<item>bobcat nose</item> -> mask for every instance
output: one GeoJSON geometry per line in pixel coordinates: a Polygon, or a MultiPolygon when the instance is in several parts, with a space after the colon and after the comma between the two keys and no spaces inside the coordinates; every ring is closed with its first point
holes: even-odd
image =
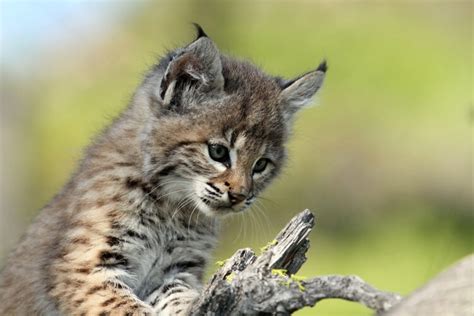
{"type": "Polygon", "coordinates": [[[228,194],[229,200],[232,205],[238,204],[239,203],[245,200],[247,196],[245,194],[232,192],[229,191],[228,194]]]}

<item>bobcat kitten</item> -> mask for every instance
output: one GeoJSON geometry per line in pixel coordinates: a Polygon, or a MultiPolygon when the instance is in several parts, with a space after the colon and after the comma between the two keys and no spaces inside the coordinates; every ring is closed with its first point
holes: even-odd
{"type": "Polygon", "coordinates": [[[169,53],[152,67],[135,93],[128,107],[89,147],[78,169],[62,190],[41,212],[18,247],[10,256],[0,280],[0,315],[70,315],[186,315],[199,293],[206,265],[218,239],[219,220],[225,215],[241,212],[252,204],[256,197],[279,172],[285,159],[285,146],[295,112],[308,103],[321,86],[327,69],[325,61],[315,70],[289,81],[267,75],[253,65],[221,54],[211,39],[197,25],[198,37],[192,43],[169,53]]]}

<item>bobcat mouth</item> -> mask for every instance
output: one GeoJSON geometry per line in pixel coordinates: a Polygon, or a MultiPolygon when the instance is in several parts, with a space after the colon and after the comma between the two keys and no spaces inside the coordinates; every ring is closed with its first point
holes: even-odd
{"type": "Polygon", "coordinates": [[[223,212],[228,213],[237,213],[243,210],[245,208],[239,207],[234,207],[239,205],[234,205],[231,203],[214,203],[211,200],[204,197],[200,197],[201,202],[202,202],[212,211],[218,212],[221,213],[223,212]]]}

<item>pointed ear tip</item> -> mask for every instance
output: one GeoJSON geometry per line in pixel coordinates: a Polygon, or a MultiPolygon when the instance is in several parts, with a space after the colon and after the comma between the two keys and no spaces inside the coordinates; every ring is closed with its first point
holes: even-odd
{"type": "Polygon", "coordinates": [[[196,30],[196,40],[203,37],[207,37],[208,39],[208,36],[204,31],[203,29],[198,23],[194,22],[192,23],[196,30]]]}
{"type": "Polygon", "coordinates": [[[320,72],[326,73],[328,69],[328,67],[326,59],[324,59],[319,65],[316,70],[317,71],[322,71],[320,72]]]}

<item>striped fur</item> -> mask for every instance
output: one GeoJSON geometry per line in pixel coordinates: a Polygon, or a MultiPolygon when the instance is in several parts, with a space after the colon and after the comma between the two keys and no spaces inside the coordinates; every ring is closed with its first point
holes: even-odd
{"type": "Polygon", "coordinates": [[[220,53],[213,42],[201,30],[197,39],[187,46],[171,52],[149,71],[126,110],[89,146],[79,167],[60,193],[43,209],[7,262],[0,279],[0,315],[186,315],[192,303],[199,294],[206,265],[218,239],[219,222],[224,215],[240,212],[249,207],[258,195],[280,171],[285,159],[285,146],[294,113],[311,99],[321,85],[326,69],[325,65],[294,80],[287,81],[267,75],[249,63],[230,58],[220,53]],[[209,150],[215,146],[227,155],[219,160],[209,150]]]}

